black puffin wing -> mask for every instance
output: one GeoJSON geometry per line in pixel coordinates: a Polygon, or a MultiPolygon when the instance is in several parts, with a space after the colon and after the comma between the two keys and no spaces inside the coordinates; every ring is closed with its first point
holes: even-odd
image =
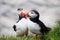
{"type": "Polygon", "coordinates": [[[44,23],[40,21],[39,20],[39,24],[41,28],[40,32],[41,31],[44,35],[44,33],[48,33],[50,30],[50,28],[46,27],[44,23]]]}
{"type": "Polygon", "coordinates": [[[16,30],[16,25],[13,25],[13,28],[15,32],[16,30]]]}

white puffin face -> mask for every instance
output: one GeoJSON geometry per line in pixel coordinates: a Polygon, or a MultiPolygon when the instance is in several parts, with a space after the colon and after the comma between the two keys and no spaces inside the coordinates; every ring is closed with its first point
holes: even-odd
{"type": "Polygon", "coordinates": [[[29,14],[30,18],[34,18],[38,16],[35,12],[31,11],[29,14]]]}
{"type": "Polygon", "coordinates": [[[18,11],[18,15],[22,17],[25,17],[26,11],[28,11],[22,8],[19,8],[18,11]]]}
{"type": "Polygon", "coordinates": [[[23,10],[23,8],[18,8],[17,11],[18,11],[18,15],[20,15],[23,10]]]}
{"type": "Polygon", "coordinates": [[[24,14],[28,11],[22,8],[18,8],[18,13],[19,15],[22,11],[24,14]]]}

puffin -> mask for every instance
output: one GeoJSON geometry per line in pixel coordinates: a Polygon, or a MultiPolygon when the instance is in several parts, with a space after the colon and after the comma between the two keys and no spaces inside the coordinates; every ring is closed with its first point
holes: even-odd
{"type": "Polygon", "coordinates": [[[48,33],[51,29],[52,28],[46,27],[46,26],[40,19],[39,21],[39,16],[40,16],[38,11],[36,10],[31,10],[30,12],[25,15],[28,15],[27,22],[28,20],[28,30],[33,33],[36,34],[36,39],[39,34],[40,36],[40,40],[43,40],[43,35],[48,33]]]}
{"type": "Polygon", "coordinates": [[[28,33],[27,22],[25,15],[26,11],[24,10],[22,9],[24,8],[18,8],[19,14],[18,13],[19,18],[17,22],[15,22],[17,23],[13,25],[13,28],[17,35],[17,36],[21,36],[26,35],[27,37],[28,33]]]}

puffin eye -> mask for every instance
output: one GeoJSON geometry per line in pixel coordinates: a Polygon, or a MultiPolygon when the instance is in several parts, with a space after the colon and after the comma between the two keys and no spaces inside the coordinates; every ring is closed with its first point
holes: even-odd
{"type": "Polygon", "coordinates": [[[33,14],[32,12],[31,14],[33,14]]]}
{"type": "Polygon", "coordinates": [[[31,14],[34,14],[34,12],[31,12],[31,14]]]}

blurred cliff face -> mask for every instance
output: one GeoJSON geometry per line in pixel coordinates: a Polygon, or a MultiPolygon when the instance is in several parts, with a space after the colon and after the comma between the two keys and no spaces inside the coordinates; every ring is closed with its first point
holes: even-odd
{"type": "Polygon", "coordinates": [[[35,9],[39,11],[40,15],[40,20],[44,22],[46,26],[50,27],[55,26],[56,23],[55,22],[59,20],[60,20],[60,10],[59,12],[60,8],[60,0],[0,0],[0,28],[3,27],[1,28],[6,27],[12,27],[13,25],[14,24],[15,24],[18,19],[18,13],[17,9],[21,7],[27,10],[35,9]]]}
{"type": "Polygon", "coordinates": [[[18,18],[18,13],[17,9],[20,8],[26,9],[27,11],[32,9],[36,9],[40,14],[40,18],[39,19],[48,27],[49,27],[53,28],[56,24],[57,21],[60,21],[60,0],[0,0],[0,36],[4,35],[7,36],[14,36],[15,37],[16,36],[16,32],[14,32],[13,28],[12,28],[15,23],[17,22],[18,18]]]}

